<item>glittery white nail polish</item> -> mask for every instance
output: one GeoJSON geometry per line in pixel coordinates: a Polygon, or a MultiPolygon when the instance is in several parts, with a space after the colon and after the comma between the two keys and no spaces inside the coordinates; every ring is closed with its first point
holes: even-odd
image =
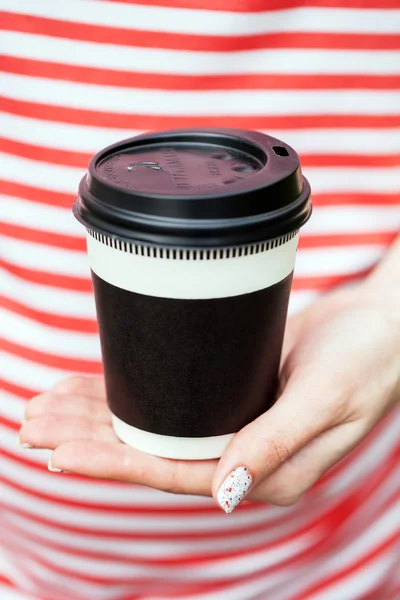
{"type": "Polygon", "coordinates": [[[219,489],[217,496],[218,502],[223,510],[228,514],[232,512],[240,503],[248,492],[252,483],[252,478],[246,467],[241,466],[232,471],[227,477],[219,489]]]}

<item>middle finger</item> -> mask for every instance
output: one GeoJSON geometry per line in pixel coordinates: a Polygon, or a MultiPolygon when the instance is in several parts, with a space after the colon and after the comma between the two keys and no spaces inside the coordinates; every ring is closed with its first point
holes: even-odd
{"type": "Polygon", "coordinates": [[[34,397],[27,404],[25,411],[25,419],[27,420],[48,415],[63,417],[73,417],[91,419],[110,424],[111,422],[111,414],[106,403],[99,401],[87,396],[66,394],[45,393],[34,397]]]}

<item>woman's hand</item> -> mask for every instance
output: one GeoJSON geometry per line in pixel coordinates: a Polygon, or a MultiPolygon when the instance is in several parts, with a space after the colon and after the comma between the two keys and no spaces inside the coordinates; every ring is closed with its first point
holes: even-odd
{"type": "Polygon", "coordinates": [[[327,296],[288,323],[284,351],[280,397],[272,408],[237,434],[219,461],[184,461],[164,459],[142,453],[122,444],[113,433],[103,380],[99,378],[73,378],[59,383],[50,392],[33,398],[27,405],[26,420],[20,431],[20,442],[24,446],[54,449],[50,470],[71,472],[98,478],[114,479],[148,486],[169,492],[199,495],[213,495],[218,504],[227,512],[231,512],[244,497],[280,505],[292,505],[331,467],[354,448],[400,398],[400,324],[373,302],[361,287],[327,296]]]}

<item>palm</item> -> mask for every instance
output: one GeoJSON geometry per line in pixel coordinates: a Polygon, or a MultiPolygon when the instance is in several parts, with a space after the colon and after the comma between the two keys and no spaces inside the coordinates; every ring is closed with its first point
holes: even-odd
{"type": "MultiPolygon", "coordinates": [[[[294,454],[273,468],[274,472],[250,492],[249,497],[279,504],[290,504],[299,497],[299,489],[305,491],[331,466],[358,444],[389,406],[390,401],[376,402],[381,389],[373,387],[385,372],[391,377],[391,356],[396,354],[386,338],[386,328],[379,322],[374,326],[374,315],[360,313],[355,309],[360,299],[352,292],[342,292],[326,297],[288,322],[283,353],[283,367],[281,377],[281,389],[285,395],[276,404],[288,408],[288,414],[298,414],[300,428],[304,429],[304,442],[294,454]],[[306,414],[313,415],[312,420],[325,419],[318,434],[307,436],[306,414]],[[365,343],[365,334],[375,336],[375,344],[365,343]],[[354,381],[360,381],[360,389],[354,393],[354,381]],[[294,404],[288,404],[287,396],[294,396],[294,404]],[[387,347],[386,352],[372,350],[387,347]]],[[[226,469],[225,456],[219,461],[176,461],[152,456],[127,447],[116,438],[111,425],[111,415],[106,403],[104,383],[101,378],[74,378],[60,383],[49,393],[34,398],[28,405],[26,415],[27,420],[21,430],[21,441],[36,447],[54,449],[53,466],[88,476],[131,482],[171,492],[199,495],[210,495],[220,474],[226,469]]],[[[249,442],[246,426],[234,439],[236,446],[247,446],[249,442]]],[[[268,413],[273,421],[274,408],[268,413]]]]}
{"type": "Polygon", "coordinates": [[[93,477],[111,479],[132,482],[173,492],[186,493],[181,488],[174,490],[178,472],[181,480],[183,470],[193,472],[193,480],[197,477],[197,485],[191,485],[186,492],[201,495],[209,495],[212,477],[217,461],[175,461],[149,455],[124,445],[114,434],[111,423],[111,414],[106,402],[104,382],[102,378],[74,378],[58,383],[51,392],[36,397],[28,404],[26,412],[26,422],[22,427],[20,436],[23,441],[28,440],[33,447],[57,450],[57,461],[68,465],[71,471],[93,477]]]}

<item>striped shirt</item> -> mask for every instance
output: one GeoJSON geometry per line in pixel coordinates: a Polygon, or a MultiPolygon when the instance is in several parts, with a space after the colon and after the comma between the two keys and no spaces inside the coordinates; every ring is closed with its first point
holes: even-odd
{"type": "Polygon", "coordinates": [[[71,216],[71,203],[90,156],[105,145],[146,130],[176,127],[219,126],[259,129],[288,142],[300,153],[304,172],[313,186],[314,215],[301,236],[290,308],[293,313],[310,304],[323,292],[361,280],[383,256],[399,230],[400,94],[400,0],[52,0],[0,0],[0,481],[0,597],[4,600],[119,600],[179,598],[217,600],[394,600],[400,598],[400,538],[399,411],[392,412],[348,458],[329,471],[296,506],[285,508],[247,503],[227,519],[210,499],[172,496],[142,487],[69,476],[55,476],[47,472],[48,451],[24,451],[16,448],[16,435],[27,400],[72,372],[102,373],[93,297],[83,231],[71,216]]]}

